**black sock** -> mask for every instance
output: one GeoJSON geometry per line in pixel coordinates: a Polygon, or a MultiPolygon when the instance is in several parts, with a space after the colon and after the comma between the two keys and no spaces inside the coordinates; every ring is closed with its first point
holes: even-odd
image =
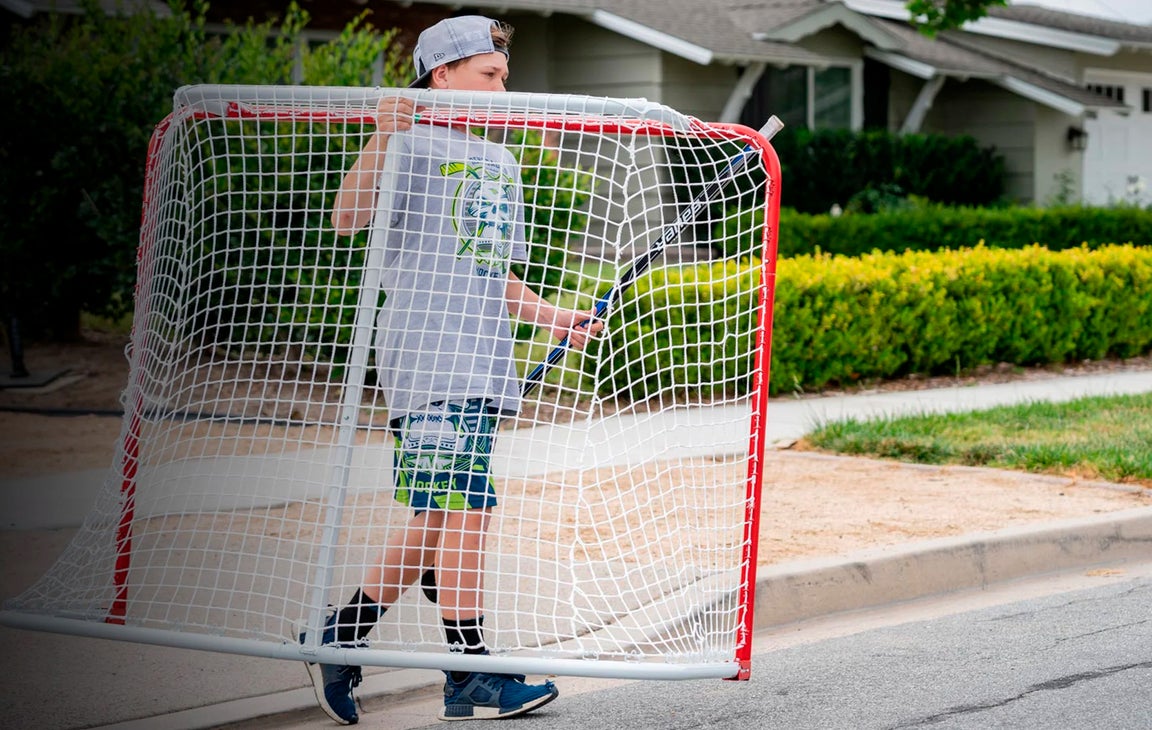
{"type": "MultiPolygon", "coordinates": [[[[446,638],[450,651],[467,654],[480,655],[488,653],[483,637],[483,615],[474,618],[457,620],[442,618],[446,638]]],[[[467,679],[471,672],[450,671],[450,676],[453,682],[460,683],[467,679]]]]}
{"type": "Polygon", "coordinates": [[[385,611],[380,605],[365,595],[362,589],[359,589],[349,604],[340,610],[336,617],[336,642],[341,643],[353,643],[361,639],[371,631],[385,611]]]}
{"type": "Polygon", "coordinates": [[[438,593],[434,566],[426,570],[421,576],[420,583],[424,596],[433,604],[437,603],[438,597],[438,593]]]}

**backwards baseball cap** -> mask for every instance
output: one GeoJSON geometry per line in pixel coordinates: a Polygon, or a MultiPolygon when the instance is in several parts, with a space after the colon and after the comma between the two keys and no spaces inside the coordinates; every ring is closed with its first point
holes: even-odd
{"type": "Polygon", "coordinates": [[[508,56],[508,50],[494,46],[491,30],[498,22],[482,16],[460,16],[445,19],[426,29],[420,34],[413,55],[417,78],[409,88],[423,88],[428,86],[432,70],[444,64],[478,55],[498,51],[508,56]]]}

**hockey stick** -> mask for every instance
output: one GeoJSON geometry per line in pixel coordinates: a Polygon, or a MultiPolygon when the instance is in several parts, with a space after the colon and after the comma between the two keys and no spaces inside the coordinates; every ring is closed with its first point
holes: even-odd
{"type": "MultiPolygon", "coordinates": [[[[666,226],[645,252],[635,259],[618,281],[602,294],[595,304],[593,319],[599,319],[620,296],[625,293],[663,252],[667,246],[676,240],[682,233],[713,201],[729,180],[733,178],[746,166],[749,155],[755,150],[750,143],[731,159],[721,173],[711,182],[680,212],[675,221],[666,226]]],[[[541,383],[545,374],[563,358],[571,346],[570,338],[566,336],[550,351],[546,359],[529,372],[522,385],[521,395],[526,396],[541,383]]],[[[759,131],[769,141],[785,125],[774,114],[759,131]]],[[[577,326],[587,325],[590,320],[586,320],[577,326]]]]}

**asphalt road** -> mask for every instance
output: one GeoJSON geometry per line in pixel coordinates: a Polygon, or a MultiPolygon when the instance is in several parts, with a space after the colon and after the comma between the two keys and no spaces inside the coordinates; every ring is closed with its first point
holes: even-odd
{"type": "MultiPolygon", "coordinates": [[[[680,728],[786,728],[790,730],[895,730],[904,728],[1050,730],[1146,730],[1152,727],[1152,567],[1151,563],[1035,581],[785,627],[758,635],[752,681],[622,682],[560,678],[561,698],[536,713],[504,722],[510,729],[585,730],[672,730],[680,728]]],[[[437,699],[430,694],[422,697],[376,698],[368,702],[359,727],[391,729],[445,726],[435,719],[437,699]]],[[[336,727],[318,711],[244,723],[233,727],[326,728],[336,727]]]]}

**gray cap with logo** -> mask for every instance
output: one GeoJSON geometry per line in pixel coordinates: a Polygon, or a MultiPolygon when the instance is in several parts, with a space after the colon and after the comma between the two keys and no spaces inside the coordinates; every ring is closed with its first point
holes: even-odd
{"type": "Polygon", "coordinates": [[[419,37],[412,56],[418,77],[409,88],[423,88],[428,86],[432,70],[444,64],[482,54],[498,51],[507,55],[507,50],[494,47],[491,33],[496,21],[486,17],[473,15],[447,18],[424,30],[419,37]]]}

